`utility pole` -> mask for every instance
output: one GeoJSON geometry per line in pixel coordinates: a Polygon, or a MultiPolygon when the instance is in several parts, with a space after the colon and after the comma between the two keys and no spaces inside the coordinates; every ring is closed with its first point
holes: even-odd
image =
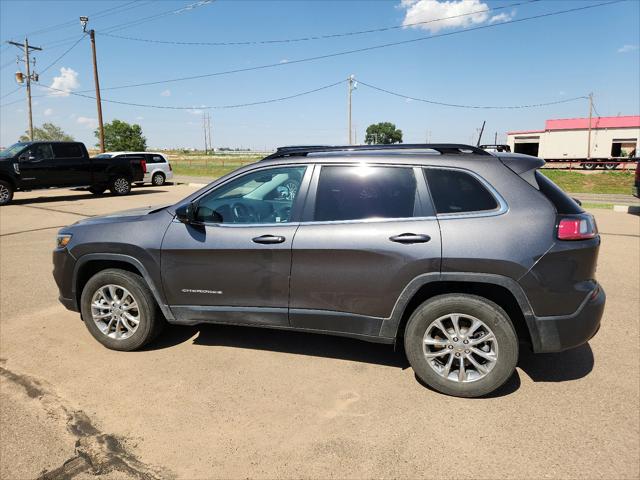
{"type": "MultiPolygon", "coordinates": [[[[94,79],[96,97],[98,120],[99,142],[100,152],[105,153],[104,132],[103,117],[102,112],[101,99],[98,70],[97,65],[97,59],[95,41],[95,29],[89,31],[92,50],[92,56],[94,79]]],[[[84,32],[86,33],[86,28],[90,17],[82,16],[81,15],[80,20],[84,32]]]]}
{"type": "Polygon", "coordinates": [[[203,112],[203,121],[204,141],[204,148],[205,156],[208,152],[208,148],[207,133],[207,118],[206,116],[207,114],[203,112]]]}
{"type": "Polygon", "coordinates": [[[494,138],[494,145],[497,145],[497,137],[498,133],[496,130],[494,138]]]}
{"type": "Polygon", "coordinates": [[[483,123],[481,128],[479,134],[476,147],[477,145],[479,148],[481,141],[484,130],[486,122],[486,119],[483,123]]]}
{"type": "Polygon", "coordinates": [[[588,97],[589,99],[589,116],[588,135],[587,158],[587,160],[590,160],[591,156],[591,138],[592,122],[593,100],[593,93],[591,92],[588,97]]]}
{"type": "MultiPolygon", "coordinates": [[[[24,61],[26,65],[26,89],[28,109],[28,125],[29,139],[34,140],[33,128],[32,111],[31,88],[31,81],[38,81],[38,75],[35,73],[31,75],[30,50],[42,50],[42,48],[28,45],[28,40],[25,36],[25,40],[23,44],[11,41],[7,42],[12,45],[23,48],[24,54],[24,61]]],[[[24,82],[24,77],[21,72],[16,72],[16,81],[20,84],[24,82]]],[[[35,58],[34,60],[34,67],[35,65],[35,58]]]]}
{"type": "Polygon", "coordinates": [[[353,145],[352,134],[352,91],[357,87],[357,83],[355,81],[355,77],[353,74],[348,77],[348,139],[349,145],[353,145]]]}
{"type": "Polygon", "coordinates": [[[209,145],[210,149],[214,154],[214,149],[213,145],[212,134],[211,117],[209,113],[208,114],[208,125],[209,141],[209,145]]]}

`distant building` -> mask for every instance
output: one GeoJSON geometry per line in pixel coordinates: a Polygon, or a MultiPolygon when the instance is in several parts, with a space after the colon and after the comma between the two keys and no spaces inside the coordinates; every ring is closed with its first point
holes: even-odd
{"type": "MultiPolygon", "coordinates": [[[[575,118],[573,119],[564,119],[546,120],[544,130],[513,131],[507,133],[507,142],[513,152],[538,156],[546,160],[566,160],[587,158],[589,118],[575,118]]],[[[616,117],[593,117],[591,124],[591,158],[602,158],[638,156],[638,139],[640,139],[640,116],[618,116],[616,117]]]]}

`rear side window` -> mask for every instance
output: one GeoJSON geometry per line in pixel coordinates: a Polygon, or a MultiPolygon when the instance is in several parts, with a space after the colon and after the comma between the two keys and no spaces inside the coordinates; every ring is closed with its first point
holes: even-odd
{"type": "Polygon", "coordinates": [[[539,171],[535,171],[535,177],[540,190],[555,207],[558,214],[579,214],[585,211],[559,187],[551,180],[539,171]]]}
{"type": "Polygon", "coordinates": [[[80,158],[84,156],[83,150],[79,144],[75,143],[53,143],[52,146],[55,157],[62,158],[80,158]]]}
{"type": "Polygon", "coordinates": [[[329,221],[352,220],[375,218],[402,218],[413,217],[416,198],[416,181],[412,168],[370,166],[361,165],[359,166],[323,166],[320,173],[315,204],[314,221],[329,221]]]}
{"type": "Polygon", "coordinates": [[[438,214],[460,213],[493,210],[498,207],[498,203],[494,197],[480,181],[468,173],[456,170],[428,168],[424,170],[435,207],[438,214]]]}

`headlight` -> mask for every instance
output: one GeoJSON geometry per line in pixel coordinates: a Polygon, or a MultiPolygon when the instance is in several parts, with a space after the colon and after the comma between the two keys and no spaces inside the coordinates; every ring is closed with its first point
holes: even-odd
{"type": "Polygon", "coordinates": [[[56,240],[56,247],[59,249],[65,248],[71,240],[72,236],[71,234],[58,234],[56,240]]]}

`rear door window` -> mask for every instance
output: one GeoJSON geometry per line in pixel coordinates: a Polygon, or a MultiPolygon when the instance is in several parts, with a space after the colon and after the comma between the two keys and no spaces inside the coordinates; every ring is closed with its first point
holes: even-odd
{"type": "Polygon", "coordinates": [[[81,158],[84,156],[83,151],[80,145],[76,143],[54,143],[52,146],[55,157],[60,158],[81,158]]]}
{"type": "Polygon", "coordinates": [[[355,220],[377,218],[413,218],[416,204],[416,179],[412,168],[359,165],[357,166],[323,166],[319,177],[315,202],[314,221],[332,221],[355,220]]]}
{"type": "Polygon", "coordinates": [[[499,205],[496,199],[482,183],[471,174],[458,170],[434,168],[425,168],[424,171],[437,214],[448,214],[489,211],[497,209],[499,205]]]}

